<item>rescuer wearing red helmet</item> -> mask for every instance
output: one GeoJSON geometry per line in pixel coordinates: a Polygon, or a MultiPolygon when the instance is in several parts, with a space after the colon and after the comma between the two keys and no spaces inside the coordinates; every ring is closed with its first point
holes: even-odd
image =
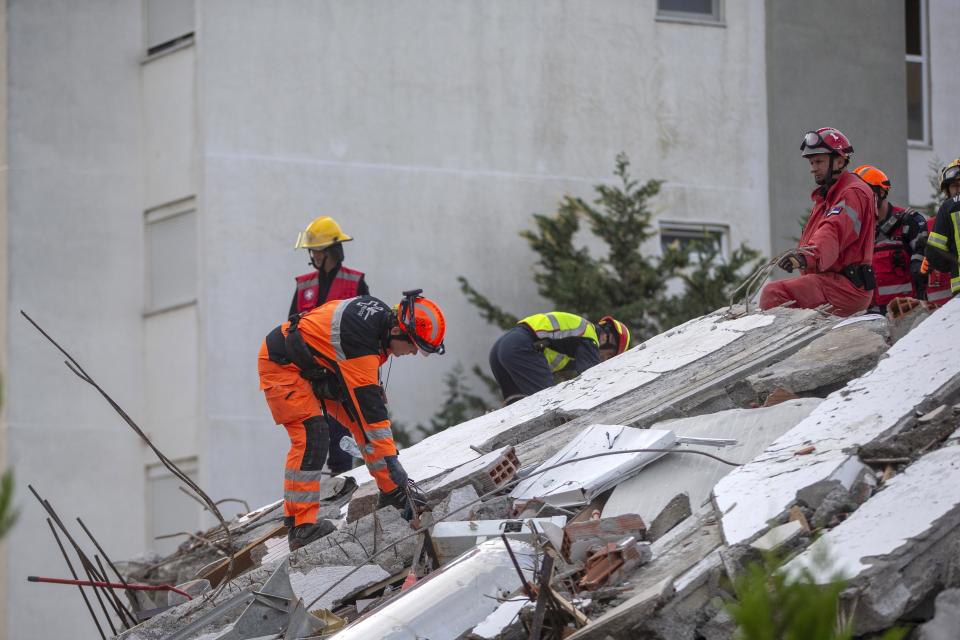
{"type": "Polygon", "coordinates": [[[630,332],[626,325],[610,316],[605,316],[595,324],[575,314],[556,311],[528,316],[498,339],[492,347],[489,356],[491,369],[500,387],[506,405],[553,385],[553,374],[572,367],[581,373],[607,359],[624,352],[630,346],[630,332]]]}
{"type": "Polygon", "coordinates": [[[414,515],[407,495],[422,503],[423,498],[407,485],[407,475],[399,461],[387,413],[384,391],[379,383],[379,368],[391,355],[444,354],[445,319],[441,308],[418,290],[407,291],[395,309],[371,295],[327,303],[278,326],[268,334],[259,352],[258,367],[260,386],[276,423],[285,426],[292,444],[286,458],[284,486],[284,514],[288,520],[290,549],[296,549],[331,532],[334,526],[326,520],[318,522],[320,478],[328,447],[326,414],[348,427],[359,447],[367,467],[380,489],[380,506],[392,505],[403,510],[408,520],[414,515]]]}
{"type": "Polygon", "coordinates": [[[833,314],[844,316],[867,309],[872,299],[875,280],[872,266],[876,205],[872,190],[863,180],[846,170],[853,148],[846,136],[835,128],[826,127],[805,134],[801,147],[802,155],[808,159],[813,177],[818,186],[811,195],[814,207],[802,233],[798,247],[784,255],[777,265],[789,272],[799,269],[801,277],[768,283],[761,292],[760,308],[768,309],[792,302],[795,308],[815,308],[827,304],[833,314]]]}
{"type": "Polygon", "coordinates": [[[928,300],[939,306],[946,303],[950,298],[960,294],[960,157],[941,168],[939,189],[946,198],[940,206],[930,228],[930,233],[925,252],[926,262],[940,273],[932,274],[940,277],[941,285],[935,293],[941,297],[934,299],[934,293],[928,290],[928,300]],[[947,287],[947,274],[949,274],[949,291],[947,287]]]}
{"type": "Polygon", "coordinates": [[[887,304],[896,297],[909,297],[923,299],[927,277],[921,271],[925,246],[928,235],[926,219],[917,211],[892,205],[887,197],[892,183],[883,171],[873,165],[861,165],[852,171],[869,185],[874,192],[877,206],[877,221],[872,265],[876,280],[871,310],[885,314],[887,304]]]}

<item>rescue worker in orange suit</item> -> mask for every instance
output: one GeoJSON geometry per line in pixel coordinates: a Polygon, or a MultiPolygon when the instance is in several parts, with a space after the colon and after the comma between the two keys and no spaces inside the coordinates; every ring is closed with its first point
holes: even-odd
{"type": "Polygon", "coordinates": [[[940,190],[947,197],[939,207],[931,229],[926,248],[925,255],[928,267],[939,272],[940,286],[934,291],[928,290],[928,300],[939,306],[960,293],[960,157],[943,168],[940,175],[940,190]],[[949,274],[949,290],[947,286],[947,274],[949,274]],[[936,294],[940,295],[934,300],[930,299],[936,294]]]}
{"type": "Polygon", "coordinates": [[[926,218],[917,211],[892,205],[888,199],[891,182],[884,172],[872,165],[862,165],[852,171],[870,185],[875,195],[877,207],[877,223],[875,233],[874,252],[872,264],[876,280],[873,299],[870,309],[881,314],[886,314],[886,305],[896,297],[924,298],[927,277],[921,271],[925,246],[928,235],[926,218]]]}
{"type": "Polygon", "coordinates": [[[793,308],[816,308],[828,303],[830,312],[844,317],[866,309],[872,300],[875,281],[872,266],[876,205],[872,190],[863,180],[846,170],[853,148],[846,136],[836,129],[827,127],[806,133],[801,146],[802,156],[808,159],[813,177],[818,186],[811,195],[814,207],[802,233],[798,247],[784,255],[777,265],[789,273],[799,269],[800,277],[768,283],[761,292],[760,308],[769,309],[793,301],[793,308]]]}
{"type": "MultiPolygon", "coordinates": [[[[354,239],[345,233],[333,218],[324,216],[315,218],[298,237],[295,248],[307,250],[314,270],[296,277],[296,288],[288,317],[308,311],[329,301],[346,299],[361,295],[370,295],[364,273],[343,266],[344,254],[343,243],[354,239]]],[[[349,435],[347,428],[330,417],[328,421],[330,441],[327,465],[334,476],[352,469],[354,458],[340,444],[343,438],[349,435]]]]}
{"type": "Polygon", "coordinates": [[[527,316],[497,340],[492,347],[489,356],[491,369],[504,397],[504,405],[508,405],[526,396],[531,395],[554,384],[554,373],[573,368],[580,374],[599,363],[623,352],[629,347],[630,333],[626,325],[607,315],[595,324],[575,314],[555,311],[527,316]]]}
{"type": "Polygon", "coordinates": [[[386,408],[386,399],[379,381],[379,368],[391,355],[444,354],[445,319],[441,310],[432,300],[420,296],[420,289],[404,293],[403,299],[395,309],[373,296],[360,296],[341,301],[332,301],[280,325],[268,334],[260,349],[258,363],[260,386],[276,423],[285,426],[292,443],[286,458],[284,481],[284,509],[291,549],[296,549],[333,531],[333,524],[325,520],[318,521],[320,478],[328,444],[326,414],[349,428],[380,491],[379,506],[394,505],[409,519],[413,517],[411,499],[423,504],[423,497],[408,486],[407,475],[399,461],[386,408]]]}

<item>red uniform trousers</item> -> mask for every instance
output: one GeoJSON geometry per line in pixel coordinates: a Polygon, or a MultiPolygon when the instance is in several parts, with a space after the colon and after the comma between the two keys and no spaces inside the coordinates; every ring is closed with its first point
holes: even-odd
{"type": "Polygon", "coordinates": [[[872,299],[872,291],[864,291],[856,287],[842,274],[831,272],[806,274],[794,278],[767,283],[761,293],[760,300],[760,309],[770,309],[794,299],[793,308],[815,308],[825,304],[831,304],[830,312],[839,316],[848,316],[856,312],[864,310],[869,306],[872,299]]]}

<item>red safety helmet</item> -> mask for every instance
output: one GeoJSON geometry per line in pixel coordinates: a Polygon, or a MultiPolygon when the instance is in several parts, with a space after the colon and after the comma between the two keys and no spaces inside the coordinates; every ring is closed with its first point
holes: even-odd
{"type": "Polygon", "coordinates": [[[617,338],[615,346],[617,355],[621,354],[629,348],[630,344],[630,333],[628,327],[623,323],[610,316],[604,316],[598,323],[599,327],[604,327],[610,330],[617,338]]]}
{"type": "Polygon", "coordinates": [[[445,332],[445,319],[442,311],[436,303],[429,299],[421,296],[422,288],[403,292],[404,297],[396,309],[398,326],[402,328],[407,338],[419,348],[424,354],[442,354],[446,351],[443,342],[445,332]]]}
{"type": "Polygon", "coordinates": [[[881,170],[871,165],[861,165],[852,171],[869,184],[874,191],[884,198],[886,197],[891,187],[891,182],[885,173],[881,170]]]}
{"type": "Polygon", "coordinates": [[[854,150],[847,137],[837,129],[830,127],[825,127],[814,131],[806,132],[801,147],[803,157],[821,154],[838,155],[847,159],[854,150]]]}

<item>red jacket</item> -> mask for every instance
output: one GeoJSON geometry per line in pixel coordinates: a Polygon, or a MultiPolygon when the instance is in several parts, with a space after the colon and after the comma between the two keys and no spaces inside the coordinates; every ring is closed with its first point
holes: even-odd
{"type": "Polygon", "coordinates": [[[807,258],[807,268],[803,273],[841,272],[846,265],[872,264],[876,218],[876,206],[874,196],[868,184],[851,172],[843,172],[823,197],[819,187],[811,195],[815,205],[800,238],[799,247],[813,246],[807,258]]]}
{"type": "Polygon", "coordinates": [[[366,294],[370,290],[360,291],[360,284],[364,276],[363,272],[357,271],[340,265],[324,300],[319,300],[319,271],[313,271],[296,277],[297,287],[295,298],[295,311],[299,313],[308,311],[330,301],[347,299],[355,297],[360,294],[366,294]]]}

